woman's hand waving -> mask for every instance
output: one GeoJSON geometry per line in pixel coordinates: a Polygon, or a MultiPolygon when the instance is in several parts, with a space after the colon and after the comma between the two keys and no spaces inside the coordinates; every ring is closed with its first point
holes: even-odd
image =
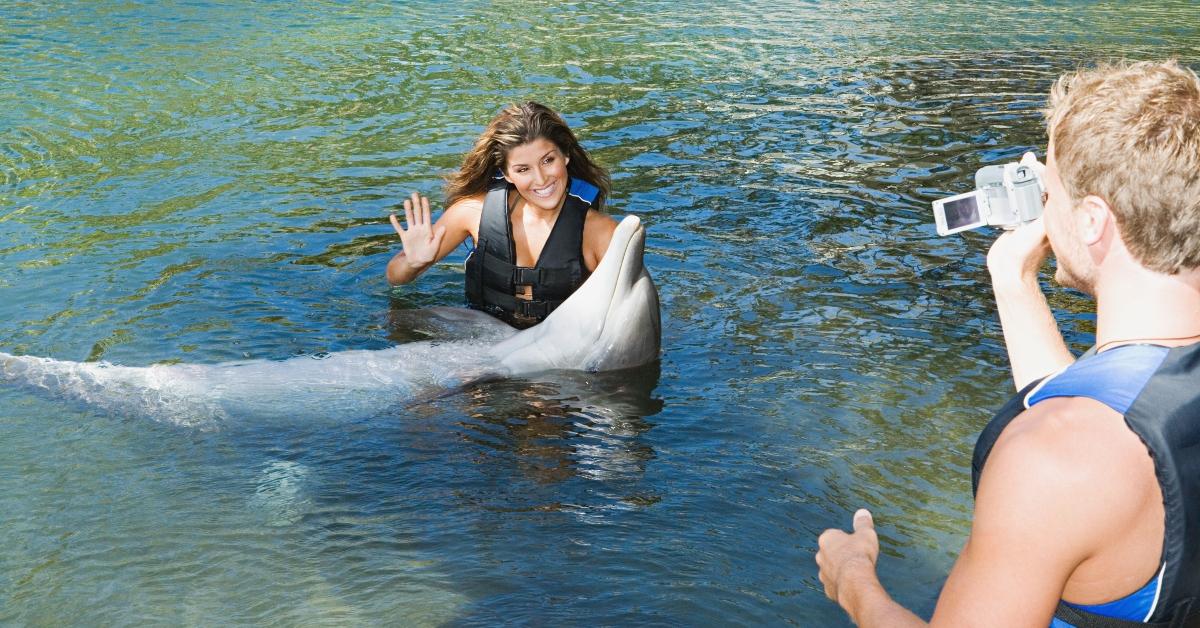
{"type": "Polygon", "coordinates": [[[401,238],[405,260],[411,268],[419,273],[437,261],[439,252],[446,230],[444,226],[433,228],[429,200],[425,197],[413,191],[410,199],[405,199],[403,203],[407,230],[401,226],[396,214],[389,216],[392,225],[401,238]]]}

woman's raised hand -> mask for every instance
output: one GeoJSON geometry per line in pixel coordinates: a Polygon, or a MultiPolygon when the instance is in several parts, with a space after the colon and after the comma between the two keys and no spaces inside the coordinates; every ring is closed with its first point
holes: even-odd
{"type": "Polygon", "coordinates": [[[444,226],[433,228],[429,202],[426,197],[413,192],[410,199],[405,199],[403,203],[407,230],[401,226],[395,213],[390,216],[391,223],[401,239],[406,261],[414,269],[423,270],[437,261],[439,252],[446,230],[444,226]]]}

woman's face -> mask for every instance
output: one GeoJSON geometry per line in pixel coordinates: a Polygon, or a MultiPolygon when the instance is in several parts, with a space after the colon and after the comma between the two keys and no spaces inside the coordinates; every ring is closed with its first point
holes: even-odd
{"type": "Polygon", "coordinates": [[[506,179],[515,186],[518,192],[526,202],[540,209],[551,211],[559,209],[567,192],[568,178],[567,167],[568,159],[560,150],[556,144],[544,138],[538,138],[530,142],[516,146],[508,152],[506,165],[504,172],[506,179]]]}

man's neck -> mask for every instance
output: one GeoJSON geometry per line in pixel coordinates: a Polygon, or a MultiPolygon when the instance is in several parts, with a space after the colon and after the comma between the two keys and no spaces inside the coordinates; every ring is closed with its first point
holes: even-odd
{"type": "Polygon", "coordinates": [[[1190,344],[1200,339],[1200,268],[1173,275],[1164,275],[1138,265],[1126,269],[1116,277],[1111,277],[1096,289],[1097,309],[1097,324],[1096,343],[1098,347],[1109,348],[1134,341],[1151,342],[1168,346],[1190,344]]]}

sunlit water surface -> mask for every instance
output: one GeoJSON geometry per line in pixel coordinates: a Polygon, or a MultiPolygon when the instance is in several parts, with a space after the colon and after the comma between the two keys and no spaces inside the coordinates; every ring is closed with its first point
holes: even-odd
{"type": "MultiPolygon", "coordinates": [[[[816,535],[864,505],[875,510],[883,546],[881,576],[900,601],[926,614],[967,530],[971,505],[967,464],[976,433],[1010,388],[982,257],[992,233],[936,238],[928,201],[968,189],[975,167],[1014,159],[1044,142],[1038,112],[1053,77],[1080,64],[1111,57],[1200,59],[1200,11],[1191,2],[1069,2],[1025,7],[975,2],[711,2],[300,3],[3,3],[0,18],[0,351],[131,365],[287,358],[447,337],[416,310],[461,303],[461,250],[412,287],[390,292],[382,270],[399,243],[384,218],[410,189],[433,195],[488,119],[506,102],[534,98],[560,109],[615,181],[611,212],[638,214],[648,226],[647,260],[662,293],[664,328],[662,363],[635,372],[491,382],[379,414],[286,421],[240,416],[206,429],[112,415],[22,390],[0,389],[0,623],[47,625],[493,625],[497,623],[844,626],[841,611],[824,599],[812,559],[816,535]]],[[[1094,324],[1083,296],[1058,292],[1051,300],[1074,347],[1086,347],[1094,324]]]]}

